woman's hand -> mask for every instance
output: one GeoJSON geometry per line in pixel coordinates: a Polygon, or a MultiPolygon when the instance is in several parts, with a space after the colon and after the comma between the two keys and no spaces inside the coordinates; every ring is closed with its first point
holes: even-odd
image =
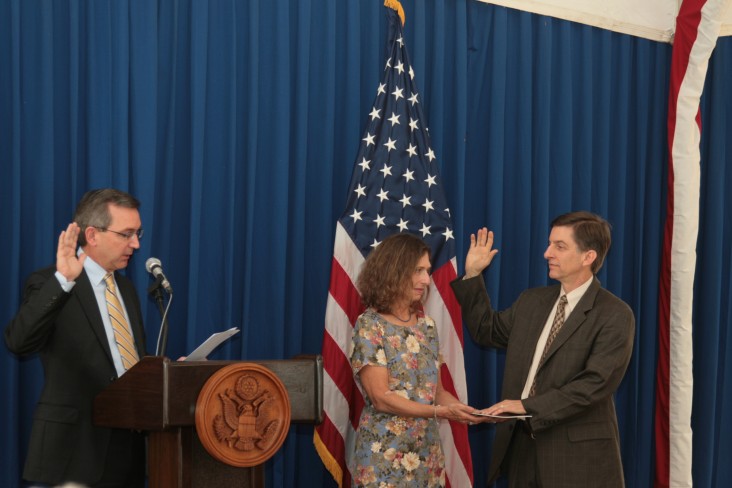
{"type": "Polygon", "coordinates": [[[436,416],[447,420],[454,421],[466,424],[471,424],[476,421],[476,417],[471,413],[477,410],[472,407],[459,402],[458,402],[447,405],[440,405],[436,406],[436,416]]]}

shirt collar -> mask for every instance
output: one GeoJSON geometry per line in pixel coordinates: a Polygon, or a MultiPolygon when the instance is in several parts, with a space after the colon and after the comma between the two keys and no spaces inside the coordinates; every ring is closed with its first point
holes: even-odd
{"type": "MultiPolygon", "coordinates": [[[[104,268],[87,255],[83,265],[87,275],[90,281],[93,285],[97,286],[104,283],[104,278],[108,273],[104,268]]],[[[76,254],[78,255],[83,252],[80,247],[76,254]]]]}
{"type": "Polygon", "coordinates": [[[578,287],[570,292],[566,294],[562,286],[560,295],[566,295],[568,304],[570,310],[574,308],[580,300],[586,291],[587,291],[594,279],[594,274],[588,280],[578,287]]]}

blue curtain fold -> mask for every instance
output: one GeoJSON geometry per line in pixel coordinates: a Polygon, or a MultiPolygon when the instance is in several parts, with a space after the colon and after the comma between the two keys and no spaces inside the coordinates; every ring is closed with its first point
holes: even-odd
{"type": "Polygon", "coordinates": [[[694,435],[693,475],[695,486],[725,486],[732,477],[732,466],[729,461],[729,454],[732,450],[732,422],[728,413],[732,410],[732,398],[730,384],[732,376],[732,247],[732,191],[732,147],[728,147],[732,138],[732,96],[729,89],[729,80],[732,75],[732,37],[720,38],[711,59],[701,103],[702,110],[700,229],[697,247],[697,262],[694,297],[694,401],[692,409],[692,427],[694,435]]]}
{"type": "MultiPolygon", "coordinates": [[[[213,332],[236,326],[243,330],[213,355],[217,359],[281,359],[320,352],[336,218],[342,213],[358,144],[383,67],[386,22],[382,2],[305,0],[242,1],[211,0],[5,0],[0,5],[0,217],[3,281],[0,297],[0,326],[8,322],[17,309],[24,280],[31,271],[54,262],[57,237],[87,189],[114,185],[139,197],[145,237],[127,271],[142,297],[151,353],[161,324],[157,307],[144,293],[150,281],[143,264],[149,255],[160,258],[175,291],[166,355],[174,358],[189,352],[213,332]]],[[[605,287],[629,303],[638,319],[634,355],[616,399],[628,487],[648,487],[653,481],[653,411],[657,332],[657,292],[666,182],[666,110],[671,46],[470,0],[405,1],[405,37],[454,221],[460,269],[470,233],[484,224],[495,231],[499,255],[485,276],[492,298],[499,308],[508,307],[523,289],[548,283],[544,254],[551,218],[568,210],[585,209],[603,214],[613,225],[613,247],[599,276],[605,287]]],[[[695,301],[694,481],[696,486],[722,486],[730,476],[730,379],[730,271],[732,267],[728,154],[730,99],[727,88],[732,62],[730,40],[724,38],[713,55],[702,107],[702,208],[695,301]]],[[[0,443],[0,486],[19,487],[33,411],[44,378],[37,358],[17,358],[0,346],[0,419],[6,433],[0,443]]],[[[297,425],[266,468],[267,486],[334,486],[312,447],[313,426],[297,425]]],[[[470,403],[481,408],[499,400],[504,354],[475,346],[466,334],[465,355],[470,403]]],[[[493,430],[489,425],[470,428],[476,486],[484,486],[493,430]]]]}

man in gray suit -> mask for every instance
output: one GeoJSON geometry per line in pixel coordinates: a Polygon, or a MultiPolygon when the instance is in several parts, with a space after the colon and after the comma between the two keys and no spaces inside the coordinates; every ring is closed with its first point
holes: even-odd
{"type": "Polygon", "coordinates": [[[609,224],[599,216],[586,212],[574,212],[559,216],[552,222],[548,246],[544,254],[549,268],[549,277],[560,283],[552,286],[529,289],[523,292],[509,309],[499,312],[493,309],[481,275],[498,251],[493,248],[493,233],[484,228],[473,234],[465,264],[465,276],[453,282],[452,287],[462,308],[464,321],[477,344],[507,349],[501,401],[481,412],[490,415],[530,415],[524,420],[476,417],[476,422],[497,422],[497,427],[489,476],[491,483],[502,473],[508,477],[510,487],[562,487],[623,487],[624,481],[619,445],[619,434],[613,398],[629,363],[633,347],[635,320],[631,309],[622,301],[603,288],[595,275],[602,265],[611,243],[609,224]]]}

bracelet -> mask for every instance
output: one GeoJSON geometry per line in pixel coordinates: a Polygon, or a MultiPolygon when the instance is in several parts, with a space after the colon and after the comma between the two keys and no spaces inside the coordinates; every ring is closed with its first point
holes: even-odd
{"type": "Polygon", "coordinates": [[[436,404],[434,404],[433,417],[436,422],[437,419],[437,409],[438,405],[436,404]]]}

